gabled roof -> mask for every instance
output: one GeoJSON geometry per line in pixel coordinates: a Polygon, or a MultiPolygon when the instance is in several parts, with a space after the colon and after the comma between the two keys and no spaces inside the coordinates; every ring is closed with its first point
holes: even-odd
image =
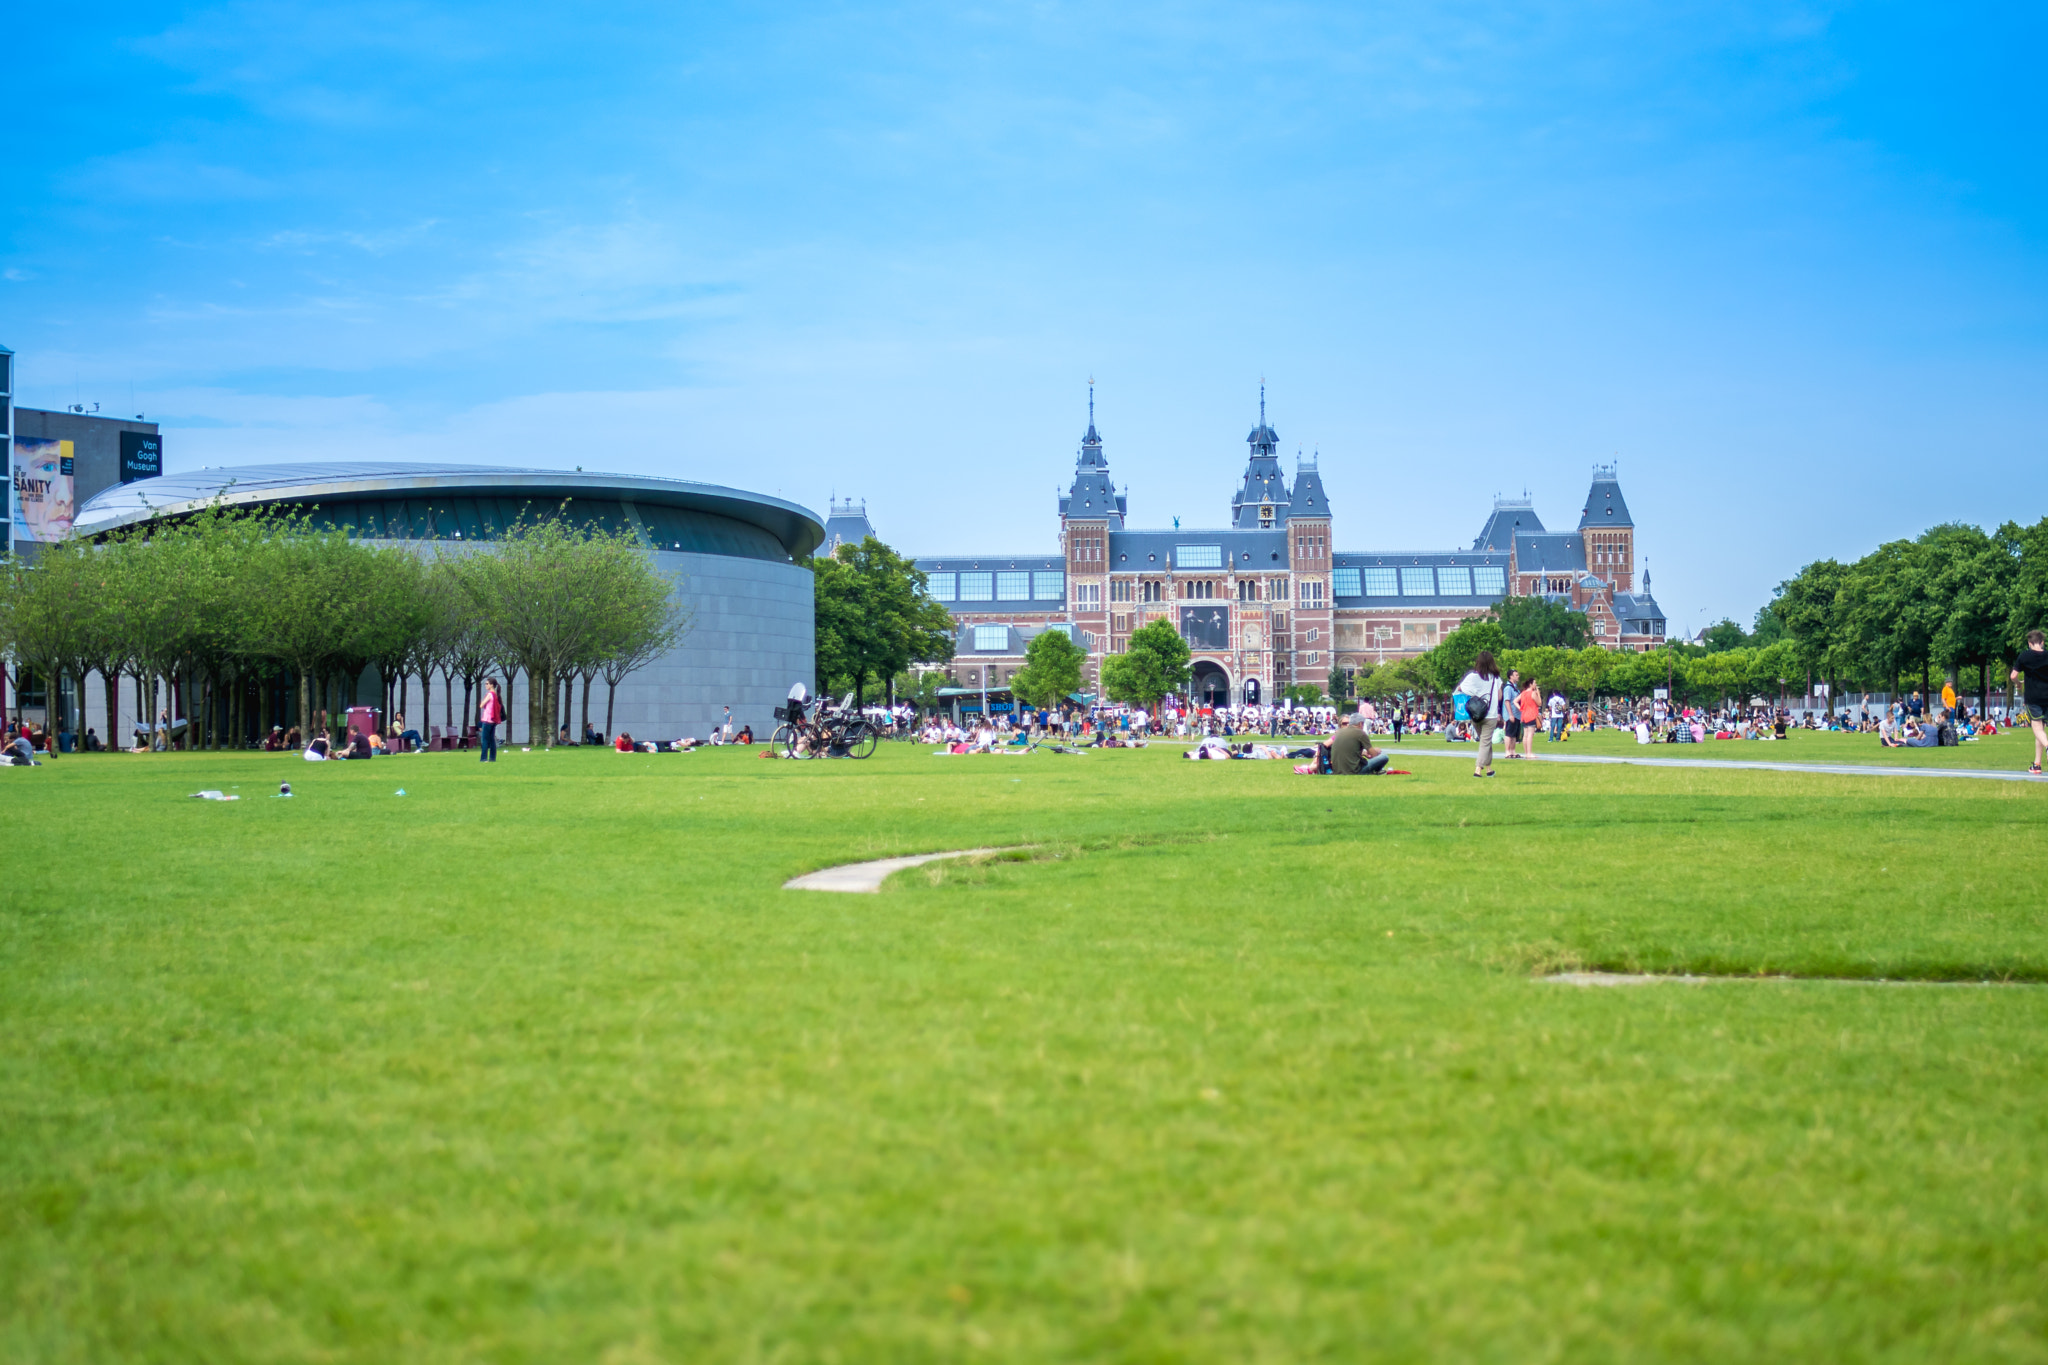
{"type": "Polygon", "coordinates": [[[1493,511],[1472,546],[1475,551],[1508,551],[1516,535],[1524,533],[1542,534],[1546,531],[1529,500],[1496,498],[1493,511]]]}
{"type": "Polygon", "coordinates": [[[1593,480],[1579,526],[1581,530],[1594,527],[1633,527],[1633,520],[1620,490],[1612,466],[1596,466],[1593,480]]]}
{"type": "Polygon", "coordinates": [[[1290,518],[1326,518],[1330,516],[1329,504],[1314,461],[1299,462],[1288,514],[1290,518]]]}

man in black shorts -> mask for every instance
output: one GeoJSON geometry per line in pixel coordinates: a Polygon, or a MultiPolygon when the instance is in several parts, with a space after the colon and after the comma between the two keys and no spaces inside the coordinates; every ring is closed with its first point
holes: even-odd
{"type": "Polygon", "coordinates": [[[2048,650],[2044,650],[2044,631],[2037,629],[2029,632],[2026,638],[2027,648],[2015,657],[2008,681],[2017,682],[2025,678],[2024,699],[2012,712],[2015,717],[2023,716],[2031,722],[2035,741],[2033,763],[2028,772],[2041,776],[2044,751],[2048,751],[2048,708],[2048,650]]]}

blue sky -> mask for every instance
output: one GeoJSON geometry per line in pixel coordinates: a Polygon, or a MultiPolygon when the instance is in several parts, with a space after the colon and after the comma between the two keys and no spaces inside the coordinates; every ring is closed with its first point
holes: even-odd
{"type": "Polygon", "coordinates": [[[0,341],[20,351],[21,404],[93,403],[162,420],[171,468],[336,456],[568,465],[733,482],[822,507],[830,493],[864,495],[883,537],[912,552],[1049,551],[1092,373],[1111,464],[1139,524],[1221,524],[1264,376],[1284,449],[1318,452],[1345,550],[1469,544],[1498,491],[1530,490],[1551,525],[1574,523],[1593,461],[1617,460],[1658,594],[1676,627],[1752,613],[1797,566],[1956,518],[1984,524],[2048,514],[2048,295],[2041,8],[1890,5],[681,6],[24,6],[11,10],[13,167],[0,252],[0,341]]]}

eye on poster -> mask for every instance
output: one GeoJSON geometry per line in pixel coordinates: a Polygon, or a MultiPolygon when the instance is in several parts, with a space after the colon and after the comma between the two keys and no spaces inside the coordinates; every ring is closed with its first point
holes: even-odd
{"type": "Polygon", "coordinates": [[[13,539],[18,543],[56,543],[68,537],[72,528],[74,508],[73,441],[42,438],[17,438],[13,444],[12,472],[14,493],[13,539]]]}

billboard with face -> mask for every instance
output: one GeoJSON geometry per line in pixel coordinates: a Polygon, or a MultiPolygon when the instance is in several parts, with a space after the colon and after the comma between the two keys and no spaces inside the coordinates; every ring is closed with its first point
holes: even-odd
{"type": "Polygon", "coordinates": [[[1180,632],[1191,649],[1221,651],[1229,649],[1228,609],[1220,606],[1182,607],[1180,632]]]}
{"type": "Polygon", "coordinates": [[[13,539],[17,543],[55,543],[68,537],[72,526],[74,506],[73,443],[67,439],[17,438],[13,444],[12,472],[14,499],[13,539]]]}

